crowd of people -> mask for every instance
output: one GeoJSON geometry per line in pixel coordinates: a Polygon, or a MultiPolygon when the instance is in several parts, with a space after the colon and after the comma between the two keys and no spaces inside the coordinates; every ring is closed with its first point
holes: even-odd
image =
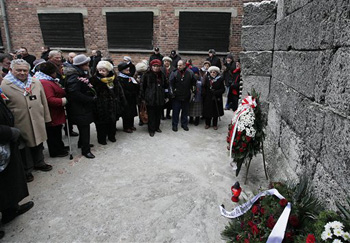
{"type": "Polygon", "coordinates": [[[91,153],[90,134],[90,124],[95,123],[98,144],[106,145],[107,141],[116,142],[116,123],[121,118],[124,133],[136,132],[135,117],[139,116],[139,126],[146,125],[144,120],[140,117],[140,107],[146,107],[148,116],[147,126],[149,135],[153,138],[156,133],[161,133],[161,120],[172,119],[172,130],[177,133],[179,124],[183,130],[189,131],[188,123],[199,125],[201,119],[205,119],[205,129],[212,128],[218,130],[218,118],[224,114],[224,109],[237,110],[239,96],[240,68],[239,60],[235,62],[232,54],[228,54],[222,63],[213,49],[209,50],[207,59],[198,67],[194,66],[191,60],[182,60],[174,49],[169,56],[162,56],[158,47],[148,60],[143,60],[135,65],[127,55],[116,65],[111,59],[103,57],[101,51],[92,50],[92,57],[72,52],[64,59],[60,50],[52,50],[48,47],[42,48],[42,55],[40,59],[30,55],[25,47],[21,47],[16,53],[0,54],[0,95],[0,138],[1,151],[7,144],[10,154],[10,161],[1,154],[0,175],[0,195],[7,200],[0,200],[0,210],[2,214],[2,223],[6,223],[33,207],[33,201],[19,206],[19,202],[28,195],[27,182],[34,181],[32,170],[50,171],[53,167],[46,163],[43,153],[43,144],[46,140],[50,157],[64,157],[69,155],[69,147],[64,144],[62,137],[62,129],[68,136],[79,136],[78,145],[83,156],[92,159],[96,156],[91,153]],[[227,91],[227,102],[223,104],[223,94],[227,91]],[[77,126],[78,132],[73,131],[73,125],[77,126]]]}

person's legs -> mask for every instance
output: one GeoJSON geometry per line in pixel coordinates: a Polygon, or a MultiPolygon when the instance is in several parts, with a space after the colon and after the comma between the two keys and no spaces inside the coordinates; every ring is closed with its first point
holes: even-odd
{"type": "Polygon", "coordinates": [[[175,99],[173,99],[172,106],[173,104],[173,109],[172,124],[173,128],[175,127],[177,128],[179,121],[179,117],[181,106],[181,102],[175,99]]]}
{"type": "Polygon", "coordinates": [[[213,120],[213,126],[215,130],[217,130],[218,118],[219,117],[214,117],[212,118],[213,120]]]}
{"type": "Polygon", "coordinates": [[[64,144],[62,140],[62,125],[57,125],[59,126],[46,126],[47,136],[48,137],[47,142],[49,153],[51,157],[55,157],[59,155],[63,155],[67,153],[64,149],[64,144]]]}
{"type": "Polygon", "coordinates": [[[107,124],[95,123],[97,135],[97,139],[99,144],[105,145],[107,144],[106,140],[107,134],[107,124]]]}
{"type": "Polygon", "coordinates": [[[205,122],[206,126],[210,127],[211,123],[211,117],[205,117],[205,122]]]}
{"type": "Polygon", "coordinates": [[[155,119],[156,117],[155,122],[155,127],[156,131],[158,131],[159,133],[160,127],[161,114],[163,114],[164,110],[162,106],[156,106],[155,119]]]}
{"type": "Polygon", "coordinates": [[[157,128],[156,127],[156,107],[154,106],[147,106],[148,120],[148,130],[151,135],[151,133],[155,134],[154,133],[157,128]]]}
{"type": "Polygon", "coordinates": [[[79,141],[78,143],[81,147],[82,154],[85,155],[89,153],[91,153],[90,150],[90,125],[77,125],[79,132],[79,141]]]}
{"type": "Polygon", "coordinates": [[[116,137],[115,139],[116,133],[116,122],[112,122],[108,123],[108,128],[107,126],[108,132],[107,130],[108,135],[108,139],[112,142],[116,142],[116,137]]]}
{"type": "Polygon", "coordinates": [[[189,106],[189,102],[183,101],[181,103],[182,112],[181,110],[181,125],[183,128],[187,128],[188,126],[188,116],[189,106]]]}

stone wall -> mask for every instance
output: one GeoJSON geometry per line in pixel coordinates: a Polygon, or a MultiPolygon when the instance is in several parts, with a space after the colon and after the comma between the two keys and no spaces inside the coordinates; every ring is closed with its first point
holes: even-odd
{"type": "Polygon", "coordinates": [[[253,87],[262,93],[262,100],[267,104],[268,118],[267,136],[265,149],[270,177],[274,180],[290,180],[306,176],[312,180],[315,191],[326,203],[331,208],[335,208],[334,201],[343,201],[346,196],[350,195],[350,82],[350,0],[280,0],[245,4],[242,32],[242,47],[241,58],[245,93],[253,87]]]}

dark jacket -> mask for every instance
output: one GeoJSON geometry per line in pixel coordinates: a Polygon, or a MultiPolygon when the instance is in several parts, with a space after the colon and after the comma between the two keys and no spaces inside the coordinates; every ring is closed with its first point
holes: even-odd
{"type": "MultiPolygon", "coordinates": [[[[101,55],[99,56],[95,56],[95,57],[92,64],[91,69],[91,74],[95,74],[96,70],[96,69],[98,62],[102,60],[102,56],[101,55]]],[[[89,64],[90,66],[90,63],[89,64]]]]}
{"type": "Polygon", "coordinates": [[[225,90],[224,81],[222,77],[218,78],[215,82],[211,77],[212,76],[208,76],[204,78],[202,90],[203,104],[203,117],[215,117],[222,116],[224,115],[222,94],[226,91],[225,90]]]}
{"type": "Polygon", "coordinates": [[[163,64],[162,58],[163,60],[163,55],[159,54],[161,53],[155,54],[155,53],[151,55],[149,59],[149,63],[153,60],[157,59],[161,61],[163,64]]]}
{"type": "Polygon", "coordinates": [[[167,87],[164,74],[162,72],[156,73],[155,73],[151,71],[147,71],[143,76],[142,78],[141,95],[141,99],[145,101],[147,106],[163,106],[165,102],[165,89],[167,89],[167,87]]]}
{"type": "Polygon", "coordinates": [[[222,67],[220,59],[215,55],[211,56],[213,57],[207,57],[209,58],[205,59],[211,63],[211,66],[215,66],[219,68],[221,70],[222,67]]]}
{"type": "Polygon", "coordinates": [[[29,69],[33,69],[34,65],[35,64],[33,64],[36,59],[36,57],[32,55],[28,54],[26,57],[22,57],[22,59],[23,59],[30,64],[31,68],[29,69]]]}
{"type": "Polygon", "coordinates": [[[11,141],[12,137],[11,127],[13,127],[14,122],[14,118],[12,114],[5,104],[0,96],[0,144],[5,144],[10,143],[10,149],[11,153],[10,157],[10,161],[4,171],[0,172],[0,211],[13,207],[16,207],[20,201],[29,195],[27,185],[26,179],[20,155],[17,142],[11,141]]]}
{"type": "Polygon", "coordinates": [[[174,98],[181,101],[187,101],[189,102],[191,95],[191,91],[195,90],[196,83],[196,79],[194,73],[190,70],[187,67],[186,69],[182,71],[176,70],[171,73],[169,81],[170,83],[170,92],[172,96],[172,98],[174,98]]]}
{"type": "Polygon", "coordinates": [[[78,79],[83,78],[88,79],[88,75],[85,74],[83,70],[79,69],[77,66],[73,66],[66,69],[66,93],[68,101],[67,107],[68,113],[69,122],[73,124],[80,125],[88,125],[93,122],[94,118],[93,116],[94,98],[95,95],[94,90],[89,87],[88,84],[78,79]]]}
{"type": "Polygon", "coordinates": [[[229,106],[230,106],[234,112],[238,107],[238,103],[240,90],[240,74],[241,70],[238,68],[233,71],[233,81],[229,88],[228,96],[227,97],[229,106]]]}
{"type": "Polygon", "coordinates": [[[181,56],[180,56],[176,54],[175,56],[170,56],[172,59],[171,67],[172,66],[175,68],[177,68],[177,64],[180,59],[181,61],[181,56]]]}
{"type": "Polygon", "coordinates": [[[225,62],[224,65],[226,68],[224,72],[223,73],[223,77],[225,82],[225,86],[229,87],[232,84],[233,80],[233,72],[236,68],[236,66],[235,62],[231,61],[233,62],[229,63],[225,62]]]}
{"type": "MultiPolygon", "coordinates": [[[[101,81],[101,76],[98,74],[90,79],[95,89],[97,97],[94,106],[94,122],[98,124],[104,124],[116,122],[117,118],[116,105],[116,95],[114,91],[114,87],[115,86],[109,87],[106,85],[108,84],[101,81]]],[[[108,77],[113,77],[114,73],[111,71],[108,77]]],[[[114,84],[115,77],[112,83],[114,84]]]]}
{"type": "Polygon", "coordinates": [[[120,84],[123,90],[125,97],[127,103],[126,104],[124,108],[124,110],[122,114],[122,117],[134,117],[138,115],[136,106],[139,94],[139,84],[136,84],[132,82],[129,78],[124,78],[119,76],[118,75],[117,80],[120,84]]]}

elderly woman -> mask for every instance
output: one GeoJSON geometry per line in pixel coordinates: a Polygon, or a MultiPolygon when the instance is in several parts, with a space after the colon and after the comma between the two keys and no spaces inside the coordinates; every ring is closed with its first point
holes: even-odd
{"type": "Polygon", "coordinates": [[[124,132],[129,133],[131,133],[136,130],[135,126],[134,125],[134,117],[138,115],[136,105],[137,107],[137,102],[139,91],[139,85],[135,79],[130,75],[130,68],[128,64],[123,62],[118,65],[118,69],[119,73],[117,79],[117,80],[120,84],[122,86],[127,103],[125,107],[122,115],[123,123],[123,128],[124,132]]]}
{"type": "Polygon", "coordinates": [[[112,142],[116,142],[116,122],[117,118],[116,109],[116,95],[114,89],[115,74],[113,70],[113,66],[110,62],[106,61],[100,61],[96,67],[97,73],[92,77],[91,81],[96,91],[97,97],[95,105],[95,124],[96,126],[98,143],[103,145],[107,144],[106,139],[108,136],[108,140],[112,142]]]}
{"type": "Polygon", "coordinates": [[[40,71],[35,73],[34,77],[40,80],[43,86],[47,100],[50,112],[51,118],[51,122],[46,125],[46,130],[48,138],[47,141],[50,157],[63,157],[68,155],[67,147],[65,147],[62,138],[62,125],[66,122],[65,117],[64,106],[66,105],[67,101],[65,92],[58,82],[56,78],[57,72],[57,68],[54,64],[49,62],[45,62],[40,65],[40,71]]]}
{"type": "Polygon", "coordinates": [[[205,76],[202,88],[203,106],[203,115],[206,124],[205,129],[209,129],[212,120],[214,130],[217,130],[218,117],[224,115],[222,94],[225,92],[224,80],[220,75],[220,70],[217,66],[212,66],[208,69],[209,75],[205,76]]]}
{"type": "MultiPolygon", "coordinates": [[[[165,76],[167,85],[169,86],[169,82],[170,74],[176,69],[170,64],[172,63],[172,59],[169,57],[167,56],[163,58],[163,67],[161,67],[161,70],[165,76]]],[[[163,111],[162,113],[162,119],[171,119],[170,113],[172,108],[172,101],[169,94],[169,90],[167,89],[165,90],[166,94],[166,99],[167,101],[164,106],[164,109],[166,109],[166,115],[165,117],[163,111]]]]}
{"type": "Polygon", "coordinates": [[[150,70],[146,72],[143,76],[141,90],[141,97],[142,101],[146,103],[147,107],[148,117],[148,130],[151,137],[153,137],[156,132],[162,132],[160,128],[160,124],[161,114],[163,112],[163,108],[165,101],[165,90],[167,87],[164,74],[160,70],[162,63],[159,59],[155,59],[150,62],[150,70]]]}

